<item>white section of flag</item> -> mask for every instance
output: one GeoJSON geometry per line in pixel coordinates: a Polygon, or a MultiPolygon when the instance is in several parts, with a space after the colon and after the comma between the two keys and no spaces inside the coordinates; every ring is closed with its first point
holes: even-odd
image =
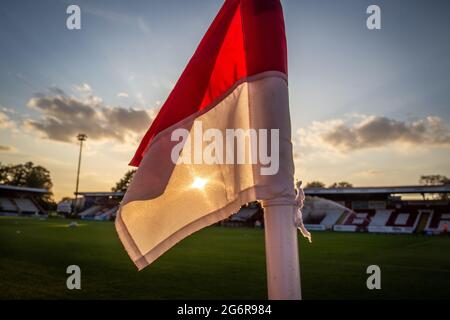
{"type": "Polygon", "coordinates": [[[265,72],[239,82],[224,96],[207,108],[163,131],[152,141],[142,162],[139,167],[122,203],[116,222],[118,233],[128,253],[138,268],[142,269],[178,242],[192,233],[226,218],[237,212],[242,205],[251,201],[260,200],[268,202],[275,201],[280,204],[295,205],[295,196],[293,179],[294,171],[292,152],[287,80],[285,75],[279,72],[265,72]],[[261,164],[174,164],[171,160],[171,151],[175,144],[171,139],[171,133],[178,128],[185,128],[191,130],[194,121],[201,121],[205,130],[210,128],[217,129],[225,134],[225,130],[231,128],[250,129],[279,129],[279,171],[276,175],[265,176],[260,174],[261,164]]]}

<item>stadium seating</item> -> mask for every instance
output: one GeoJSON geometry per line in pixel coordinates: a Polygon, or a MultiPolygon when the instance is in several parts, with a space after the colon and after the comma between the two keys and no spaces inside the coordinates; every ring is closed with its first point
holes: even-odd
{"type": "Polygon", "coordinates": [[[259,210],[258,208],[241,208],[237,213],[231,216],[230,221],[246,221],[253,217],[259,210]]]}
{"type": "Polygon", "coordinates": [[[321,231],[332,229],[333,227],[337,222],[343,214],[345,212],[342,210],[335,210],[333,211],[323,212],[324,215],[312,215],[307,218],[305,222],[305,226],[308,230],[312,230],[321,231]]]}
{"type": "Polygon", "coordinates": [[[339,220],[344,213],[349,211],[346,207],[336,202],[326,199],[318,197],[306,197],[305,203],[302,209],[304,222],[306,228],[310,230],[324,230],[331,229],[339,220]]]}
{"type": "Polygon", "coordinates": [[[415,210],[404,208],[400,208],[402,209],[393,210],[390,214],[383,217],[386,218],[385,223],[381,223],[381,217],[380,219],[380,223],[376,224],[371,223],[368,227],[368,232],[391,233],[411,233],[415,230],[420,219],[420,214],[415,210]]]}
{"type": "Polygon", "coordinates": [[[343,225],[353,226],[357,226],[356,230],[359,231],[364,231],[371,221],[372,217],[375,215],[375,211],[367,209],[368,210],[363,210],[359,211],[359,210],[348,215],[346,219],[344,221],[343,225]]]}
{"type": "Polygon", "coordinates": [[[36,206],[30,199],[26,198],[15,198],[14,201],[19,209],[21,213],[26,214],[37,214],[39,213],[39,209],[36,206]]]}
{"type": "Polygon", "coordinates": [[[450,212],[433,212],[430,216],[426,226],[425,231],[435,233],[440,233],[443,229],[445,223],[449,224],[450,226],[450,212]]]}
{"type": "Polygon", "coordinates": [[[327,229],[329,229],[334,225],[336,224],[339,219],[342,215],[343,212],[341,211],[331,211],[333,212],[328,212],[325,217],[324,217],[320,223],[320,225],[324,225],[327,229]]]}
{"type": "Polygon", "coordinates": [[[19,211],[17,206],[9,199],[4,197],[1,197],[0,200],[0,212],[5,215],[8,214],[17,214],[18,212],[19,211]]]}
{"type": "MultiPolygon", "coordinates": [[[[425,200],[402,200],[401,197],[393,196],[382,198],[379,194],[375,195],[366,190],[358,190],[357,194],[345,195],[341,189],[332,194],[333,200],[321,195],[307,195],[302,210],[305,227],[311,231],[321,231],[328,230],[352,232],[399,233],[408,233],[426,231],[433,233],[441,233],[445,223],[450,224],[450,201],[444,200],[435,201],[425,200]]],[[[79,214],[80,219],[93,220],[113,220],[117,214],[120,197],[111,193],[99,194],[84,194],[83,208],[79,214]]],[[[218,224],[232,227],[245,226],[260,226],[263,221],[263,212],[259,206],[249,205],[243,207],[236,213],[218,224]]],[[[23,209],[26,204],[22,203],[17,204],[7,195],[0,199],[0,212],[8,208],[13,212],[20,212],[18,205],[23,209]]]]}
{"type": "Polygon", "coordinates": [[[376,211],[375,215],[372,218],[369,224],[369,226],[385,226],[387,222],[391,215],[392,211],[393,210],[376,210],[376,211]]]}
{"type": "Polygon", "coordinates": [[[93,218],[97,212],[101,210],[102,208],[101,206],[97,205],[95,205],[85,210],[78,215],[83,219],[93,218]]]}
{"type": "Polygon", "coordinates": [[[394,212],[393,213],[389,219],[386,224],[386,226],[399,227],[413,227],[418,219],[418,213],[413,211],[407,212],[406,208],[401,210],[394,212]]]}
{"type": "Polygon", "coordinates": [[[116,212],[118,209],[118,207],[114,207],[112,208],[105,208],[99,212],[95,215],[94,220],[102,220],[100,221],[110,220],[116,212]]]}

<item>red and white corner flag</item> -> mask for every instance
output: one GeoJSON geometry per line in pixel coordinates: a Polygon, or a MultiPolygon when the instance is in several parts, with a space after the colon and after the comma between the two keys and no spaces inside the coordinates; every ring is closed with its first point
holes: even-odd
{"type": "MultiPolygon", "coordinates": [[[[294,169],[292,151],[287,78],[287,49],[282,8],[279,0],[226,0],[177,83],[146,134],[130,164],[139,167],[123,200],[116,221],[116,226],[119,236],[131,258],[139,269],[144,268],[181,240],[194,232],[224,219],[237,212],[243,204],[260,199],[265,207],[286,206],[288,213],[284,215],[289,227],[289,239],[279,241],[295,241],[295,252],[297,247],[294,221],[295,213],[294,169]]],[[[268,222],[266,209],[266,246],[274,246],[272,254],[282,254],[283,248],[277,248],[275,236],[267,237],[268,222]]],[[[298,271],[298,256],[296,252],[289,259],[293,259],[298,271]]]]}

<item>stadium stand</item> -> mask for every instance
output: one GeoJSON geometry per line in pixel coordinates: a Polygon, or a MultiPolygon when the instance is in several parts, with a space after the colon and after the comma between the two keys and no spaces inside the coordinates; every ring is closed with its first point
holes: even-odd
{"type": "Polygon", "coordinates": [[[334,225],[334,231],[344,231],[361,232],[366,231],[370,232],[391,233],[411,233],[415,230],[420,219],[420,214],[416,212],[405,212],[406,209],[401,209],[399,212],[394,209],[389,209],[385,210],[365,210],[368,212],[355,212],[354,214],[350,214],[341,225],[334,225]]]}
{"type": "Polygon", "coordinates": [[[306,219],[305,227],[309,230],[321,231],[328,230],[332,229],[333,227],[337,222],[343,214],[347,214],[342,210],[339,210],[335,211],[328,211],[323,212],[323,217],[310,217],[306,219]]]}
{"type": "Polygon", "coordinates": [[[33,202],[33,201],[27,198],[15,198],[14,201],[19,209],[21,213],[28,214],[38,214],[39,212],[39,210],[33,202]]]}
{"type": "Polygon", "coordinates": [[[220,225],[224,226],[235,227],[253,227],[256,225],[262,225],[263,217],[263,211],[258,203],[251,203],[244,206],[235,214],[221,222],[220,225]]]}
{"type": "Polygon", "coordinates": [[[124,193],[120,192],[83,192],[85,193],[78,193],[83,196],[80,213],[78,215],[81,219],[88,220],[99,220],[97,221],[113,220],[116,216],[117,212],[120,202],[123,197],[124,193]]]}
{"type": "Polygon", "coordinates": [[[0,199],[0,209],[2,214],[5,215],[11,215],[18,214],[19,210],[17,206],[9,199],[4,197],[3,197],[1,198],[0,199]]]}
{"type": "Polygon", "coordinates": [[[306,188],[304,193],[308,196],[321,197],[343,204],[352,211],[346,214],[343,219],[338,219],[332,229],[336,231],[359,232],[364,231],[390,233],[402,233],[421,232],[424,227],[419,228],[420,221],[428,217],[427,230],[436,231],[442,229],[447,220],[441,222],[438,213],[450,213],[450,202],[446,200],[450,191],[450,185],[439,185],[437,186],[415,186],[391,187],[334,188],[306,188]],[[413,200],[403,200],[404,197],[413,200]]]}
{"type": "Polygon", "coordinates": [[[93,205],[95,206],[90,207],[83,211],[79,213],[79,215],[82,219],[86,219],[93,218],[96,214],[97,213],[102,209],[102,207],[98,205],[93,205]]]}
{"type": "MultiPolygon", "coordinates": [[[[404,233],[421,232],[440,233],[445,224],[450,224],[450,201],[443,197],[436,197],[437,194],[445,195],[450,193],[450,185],[442,186],[420,186],[386,187],[338,188],[305,188],[306,198],[304,208],[302,209],[305,226],[310,230],[327,230],[355,232],[404,233]],[[408,200],[402,200],[407,195],[408,200]],[[419,222],[424,225],[419,228],[419,222]]],[[[116,216],[119,205],[124,193],[116,192],[88,192],[79,194],[83,196],[79,215],[81,219],[102,220],[113,220],[116,216]]],[[[263,211],[258,203],[251,203],[241,208],[238,212],[219,224],[224,226],[239,227],[263,226],[263,211]]],[[[8,200],[0,200],[0,205],[4,201],[6,207],[8,200]]]]}
{"type": "Polygon", "coordinates": [[[30,188],[6,185],[0,185],[0,215],[42,215],[47,213],[42,209],[36,200],[41,195],[49,192],[45,189],[30,188]]]}
{"type": "Polygon", "coordinates": [[[230,221],[246,221],[250,219],[257,213],[259,209],[257,208],[243,208],[235,214],[230,218],[230,221]]]}
{"type": "Polygon", "coordinates": [[[310,230],[322,231],[332,229],[333,225],[335,225],[341,217],[349,212],[350,210],[341,204],[330,200],[318,197],[313,197],[307,196],[305,200],[304,206],[302,210],[304,223],[306,228],[310,230]]]}
{"type": "Polygon", "coordinates": [[[114,207],[112,208],[104,208],[99,212],[95,215],[94,220],[102,220],[100,221],[111,220],[113,216],[114,215],[115,215],[118,209],[118,207],[114,207]]]}
{"type": "Polygon", "coordinates": [[[71,213],[72,211],[72,204],[73,200],[68,200],[67,199],[60,201],[57,205],[57,212],[61,214],[66,214],[66,215],[71,213]]]}
{"type": "Polygon", "coordinates": [[[403,208],[398,211],[393,210],[384,224],[375,225],[371,225],[367,228],[369,232],[398,233],[411,233],[415,230],[420,219],[420,214],[417,212],[405,212],[406,209],[403,208]]]}
{"type": "Polygon", "coordinates": [[[334,226],[333,230],[338,231],[343,231],[360,232],[367,231],[368,226],[372,220],[372,218],[375,214],[375,210],[366,210],[362,211],[356,211],[348,214],[346,218],[342,224],[334,226]]]}

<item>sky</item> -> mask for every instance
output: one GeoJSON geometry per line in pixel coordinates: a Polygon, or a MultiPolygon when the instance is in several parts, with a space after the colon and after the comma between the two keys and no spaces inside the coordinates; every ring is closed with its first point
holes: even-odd
{"type": "MultiPolygon", "coordinates": [[[[75,188],[78,147],[75,137],[81,131],[89,136],[84,148],[79,191],[108,191],[129,168],[128,164],[140,140],[164,102],[223,2],[218,0],[117,1],[113,0],[69,1],[47,0],[38,1],[5,0],[0,9],[0,163],[11,164],[32,161],[49,169],[54,183],[53,191],[57,200],[65,196],[72,196],[75,188]],[[76,3],[81,9],[81,30],[68,30],[66,7],[76,3]]],[[[450,174],[450,49],[448,15],[450,5],[449,1],[377,0],[283,0],[288,43],[290,107],[296,177],[306,182],[316,180],[329,184],[339,181],[348,181],[357,186],[416,185],[421,174],[450,174]],[[381,30],[370,30],[366,27],[367,7],[376,3],[381,9],[381,30]]]]}

